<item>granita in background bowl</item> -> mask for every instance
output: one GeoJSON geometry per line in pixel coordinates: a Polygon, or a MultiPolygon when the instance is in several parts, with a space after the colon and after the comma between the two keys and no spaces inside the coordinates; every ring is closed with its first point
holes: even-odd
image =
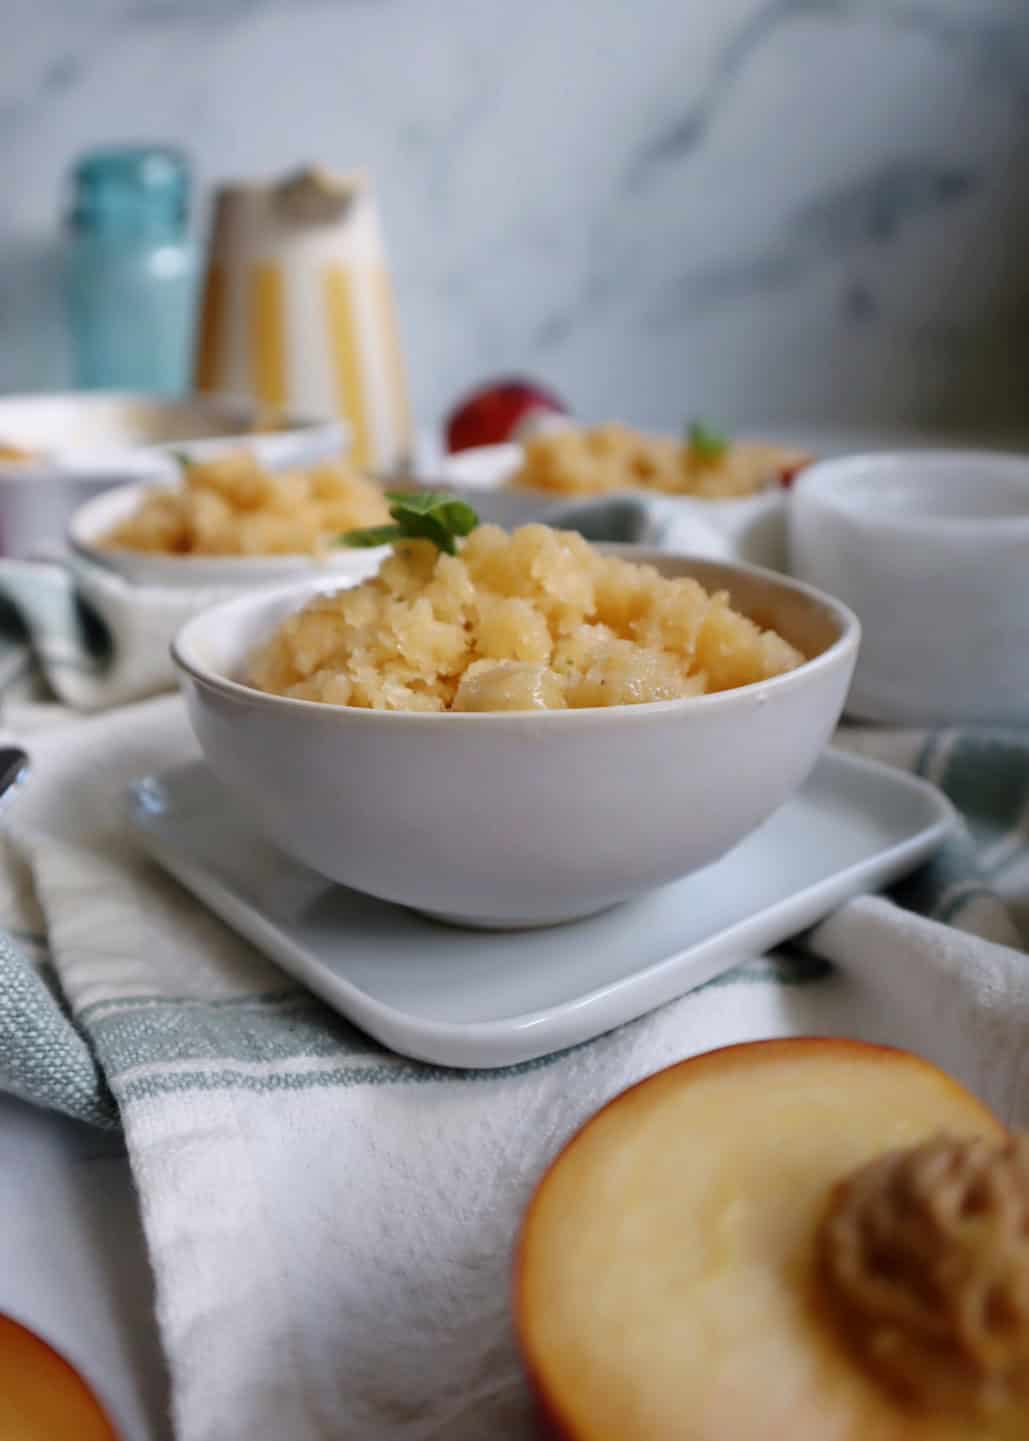
{"type": "Polygon", "coordinates": [[[81,506],[72,518],[68,537],[71,550],[138,583],[168,586],[214,585],[234,588],[283,580],[320,567],[362,577],[375,567],[368,553],[338,544],[342,532],[389,521],[388,504],[380,488],[337,458],[308,466],[272,470],[249,448],[236,449],[199,460],[180,457],[180,473],[172,484],[135,484],[111,490],[81,506]]]}
{"type": "Polygon", "coordinates": [[[509,527],[534,518],[561,525],[563,509],[579,511],[593,503],[623,499],[646,503],[682,528],[691,522],[699,537],[715,532],[733,554],[750,563],[786,569],[785,527],[786,487],[811,458],[804,448],[770,439],[728,438],[701,424],[690,426],[684,436],[652,435],[617,423],[586,427],[556,416],[550,428],[513,442],[468,448],[443,458],[437,467],[441,484],[476,506],[484,517],[509,527]]]}
{"type": "Polygon", "coordinates": [[[529,437],[523,442],[521,463],[507,481],[514,487],[577,497],[635,490],[710,500],[728,500],[748,497],[787,485],[812,458],[799,449],[753,440],[733,439],[701,423],[690,424],[682,437],[650,435],[617,422],[590,427],[567,426],[529,437]]]}
{"type": "Polygon", "coordinates": [[[261,831],[290,855],[345,885],[450,921],[488,927],[543,925],[584,916],[712,863],[768,817],[806,778],[839,717],[857,651],[860,627],[848,609],[807,586],[763,570],[626,546],[592,547],[578,536],[533,525],[509,535],[487,526],[460,541],[443,526],[433,545],[428,501],[422,514],[395,525],[397,553],[373,580],[350,590],[326,578],[240,598],[208,611],[182,628],[172,649],[193,727],[209,765],[261,831]]]}

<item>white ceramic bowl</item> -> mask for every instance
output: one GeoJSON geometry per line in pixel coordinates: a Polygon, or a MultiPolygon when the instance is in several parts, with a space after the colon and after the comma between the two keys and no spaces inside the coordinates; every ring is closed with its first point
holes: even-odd
{"type": "Polygon", "coordinates": [[[490,927],[541,925],[582,917],[714,862],[776,810],[808,775],[840,714],[858,648],[859,625],[847,608],[801,584],[759,569],[622,546],[605,548],[729,591],[736,606],[778,629],[812,658],[794,672],[730,692],[669,702],[601,709],[522,713],[410,714],[337,707],[263,694],[239,682],[251,650],[326,583],[307,583],[231,601],[199,616],[181,630],[172,648],[194,731],[211,768],[272,842],[314,869],[353,888],[457,923],[490,927]]]}
{"type": "Polygon", "coordinates": [[[160,452],[180,448],[202,457],[239,445],[241,439],[258,448],[266,464],[310,464],[339,453],[346,439],[346,424],[336,419],[286,416],[275,431],[254,431],[257,409],[253,400],[196,393],[178,398],[129,393],[100,391],[0,396],[0,442],[11,442],[40,454],[48,460],[80,468],[98,457],[106,459],[129,452],[160,452]]]}
{"type": "MultiPolygon", "coordinates": [[[[682,518],[675,528],[683,534],[682,548],[714,557],[734,556],[746,562],[775,569],[785,569],[785,519],[786,493],[778,487],[754,495],[722,500],[673,495],[640,489],[618,492],[618,496],[648,501],[658,508],[672,508],[682,518]]],[[[508,487],[508,483],[523,461],[522,445],[510,443],[466,449],[441,459],[434,469],[434,481],[463,496],[480,511],[481,517],[508,526],[533,518],[552,519],[562,510],[614,499],[615,495],[562,495],[547,491],[508,487]]]]}
{"type": "Polygon", "coordinates": [[[276,584],[311,573],[360,579],[375,573],[388,547],[365,550],[337,547],[320,559],[305,554],[242,556],[177,555],[104,548],[99,542],[113,527],[129,517],[152,486],[149,482],[126,485],[105,491],[78,508],[71,518],[67,535],[69,550],[94,564],[112,570],[135,584],[173,588],[229,588],[237,590],[276,584]]]}
{"type": "Polygon", "coordinates": [[[178,469],[168,450],[181,450],[201,460],[245,442],[269,468],[309,465],[341,453],[347,430],[339,421],[287,417],[276,432],[253,432],[256,411],[252,401],[199,395],[178,399],[104,392],[0,396],[0,440],[34,453],[30,462],[0,462],[0,553],[20,557],[61,546],[70,517],[78,505],[109,488],[136,481],[170,479],[178,469]]]}
{"type": "Polygon", "coordinates": [[[799,578],[828,587],[859,614],[864,637],[847,708],[855,718],[905,725],[975,722],[1024,723],[1029,719],[1029,458],[992,452],[924,450],[856,456],[816,464],[797,478],[789,507],[790,568],[799,578]]]}

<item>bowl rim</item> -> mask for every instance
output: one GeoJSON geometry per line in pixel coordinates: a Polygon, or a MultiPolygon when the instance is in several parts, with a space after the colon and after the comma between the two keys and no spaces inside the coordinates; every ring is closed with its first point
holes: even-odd
{"type": "Polygon", "coordinates": [[[780,675],[722,691],[664,701],[558,710],[457,712],[387,711],[308,700],[269,693],[225,676],[202,662],[194,652],[198,636],[227,617],[268,607],[287,599],[304,597],[339,588],[341,576],[309,578],[283,586],[264,587],[219,603],[183,623],[170,644],[170,656],[176,669],[202,687],[276,711],[320,716],[325,724],[433,724],[474,726],[537,723],[552,725],[618,723],[628,718],[639,719],[697,713],[740,704],[803,685],[813,675],[855,658],[862,633],[859,619],[850,607],[813,585],[769,568],[656,547],[623,543],[597,544],[597,550],[640,564],[654,564],[670,558],[747,575],[801,595],[831,615],[840,630],[836,638],[824,651],[780,675]]]}
{"type": "MultiPolygon", "coordinates": [[[[241,392],[187,391],[180,395],[170,395],[156,391],[116,388],[95,390],[40,390],[7,392],[0,395],[0,417],[21,407],[30,408],[66,404],[85,410],[99,410],[112,405],[145,405],[178,412],[191,409],[217,416],[245,418],[259,412],[259,405],[256,399],[241,392]]],[[[283,413],[281,429],[270,432],[276,434],[330,425],[345,425],[343,417],[330,414],[305,413],[289,410],[283,413]]]]}
{"type": "Polygon", "coordinates": [[[1029,536],[1029,453],[983,448],[924,447],[915,449],[859,452],[817,461],[799,473],[793,483],[790,510],[806,503],[858,527],[883,533],[929,534],[949,537],[964,533],[970,536],[1003,529],[1005,538],[1029,536]],[[993,512],[962,516],[877,509],[871,504],[852,503],[836,489],[851,476],[856,480],[864,473],[891,472],[917,476],[921,467],[942,465],[949,467],[977,466],[1025,485],[1027,506],[1025,515],[993,512]]]}
{"type": "MultiPolygon", "coordinates": [[[[345,417],[288,410],[282,413],[278,427],[267,431],[226,431],[166,440],[139,439],[66,449],[46,449],[25,460],[0,460],[0,479],[11,481],[58,474],[63,478],[90,480],[96,470],[112,471],[112,486],[122,482],[116,466],[122,462],[126,481],[135,473],[131,464],[153,464],[169,451],[185,447],[201,447],[244,443],[252,436],[282,441],[291,437],[311,443],[320,436],[332,436],[343,453],[349,441],[349,427],[345,417]],[[79,450],[93,460],[93,466],[79,467],[68,459],[79,450]]],[[[208,422],[231,427],[253,421],[259,413],[258,401],[246,394],[194,391],[178,395],[120,389],[90,391],[65,390],[13,392],[0,395],[0,432],[6,440],[8,427],[16,428],[18,414],[66,405],[86,414],[120,407],[144,407],[179,414],[194,412],[208,422]]]]}

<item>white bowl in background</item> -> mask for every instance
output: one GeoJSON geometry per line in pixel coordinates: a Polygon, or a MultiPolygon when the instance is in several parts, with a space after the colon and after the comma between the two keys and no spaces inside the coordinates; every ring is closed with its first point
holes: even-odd
{"type": "Polygon", "coordinates": [[[791,673],[729,692],[636,706],[530,713],[402,713],[333,706],[266,694],[241,682],[249,653],[312,595],[335,587],[322,580],[250,595],[213,608],[183,626],[172,648],[193,728],[209,765],[262,832],[285,851],[335,881],[446,920],[488,928],[542,925],[579,918],[714,862],[772,814],[807,777],[839,717],[861,634],[856,618],[835,600],[799,583],[763,570],[628,546],[610,546],[607,550],[729,592],[737,607],[779,630],[811,658],[791,673]]]}
{"type": "Polygon", "coordinates": [[[253,401],[200,395],[178,399],[105,392],[0,396],[0,445],[12,444],[32,453],[30,461],[0,462],[0,553],[21,558],[60,547],[72,513],[79,504],[109,488],[143,479],[168,480],[176,474],[177,464],[170,452],[177,450],[201,460],[246,444],[271,469],[314,464],[342,453],[347,430],[341,421],[284,417],[280,431],[254,432],[257,412],[253,401]]]}
{"type": "Polygon", "coordinates": [[[694,521],[698,540],[691,548],[714,554],[705,539],[712,533],[720,539],[722,551],[748,563],[774,569],[786,569],[785,513],[786,492],[777,486],[753,495],[726,499],[707,499],[640,488],[595,495],[569,495],[508,485],[522,462],[523,450],[520,444],[508,443],[470,448],[442,458],[434,468],[433,482],[455,492],[477,508],[483,519],[510,526],[531,519],[551,519],[559,511],[626,498],[652,503],[656,509],[674,508],[686,522],[694,521]]]}
{"type": "Polygon", "coordinates": [[[989,451],[920,450],[860,455],[818,463],[796,478],[789,509],[790,570],[816,586],[830,587],[861,619],[864,638],[846,711],[858,719],[904,725],[945,724],[965,722],[1022,723],[1029,719],[1029,458],[989,451]]]}
{"type": "Polygon", "coordinates": [[[178,449],[201,456],[236,447],[242,443],[256,447],[266,463],[283,454],[285,464],[308,464],[338,454],[346,439],[346,424],[338,419],[285,416],[277,430],[255,430],[259,409],[251,399],[195,393],[179,398],[125,392],[89,391],[0,396],[0,439],[39,453],[45,460],[77,467],[87,458],[178,449]]]}
{"type": "Polygon", "coordinates": [[[323,558],[305,554],[277,555],[179,555],[104,547],[100,541],[115,526],[128,518],[154,486],[150,480],[106,490],[75,509],[67,528],[67,545],[72,554],[117,573],[134,584],[169,588],[229,588],[237,590],[277,584],[310,574],[362,579],[375,573],[390,547],[368,549],[334,547],[323,558]]]}

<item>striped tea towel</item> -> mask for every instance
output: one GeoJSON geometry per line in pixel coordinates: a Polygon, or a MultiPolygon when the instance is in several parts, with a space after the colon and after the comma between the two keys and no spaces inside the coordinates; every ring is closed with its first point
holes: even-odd
{"type": "Polygon", "coordinates": [[[238,587],[175,588],[140,586],[81,557],[43,562],[0,559],[0,690],[8,704],[19,697],[37,693],[39,679],[62,705],[83,712],[105,710],[174,688],[175,680],[168,648],[179,626],[201,610],[238,592],[238,587]]]}
{"type": "Polygon", "coordinates": [[[125,828],[124,793],[133,778],[186,760],[195,752],[179,700],[164,698],[28,735],[34,774],[12,803],[0,873],[0,918],[12,940],[0,949],[0,1063],[5,1083],[20,1094],[98,1123],[123,1125],[157,1282],[158,1319],[171,1373],[178,1441],[218,1441],[248,1435],[292,1441],[526,1441],[534,1434],[527,1395],[513,1350],[508,1311],[510,1257],[520,1214],[547,1161],[587,1116],[629,1083],[688,1054],[744,1039],[800,1033],[839,1033],[914,1047],[950,1068],[1016,1121],[1029,1121],[1029,970],[1018,933],[1029,899],[1029,737],[1016,734],[846,734],[840,741],[936,779],[965,814],[965,828],[897,897],[854,900],[799,944],[762,956],[654,1013],[575,1050],[497,1072],[454,1072],[392,1056],[304,992],[141,856],[125,828]]]}

